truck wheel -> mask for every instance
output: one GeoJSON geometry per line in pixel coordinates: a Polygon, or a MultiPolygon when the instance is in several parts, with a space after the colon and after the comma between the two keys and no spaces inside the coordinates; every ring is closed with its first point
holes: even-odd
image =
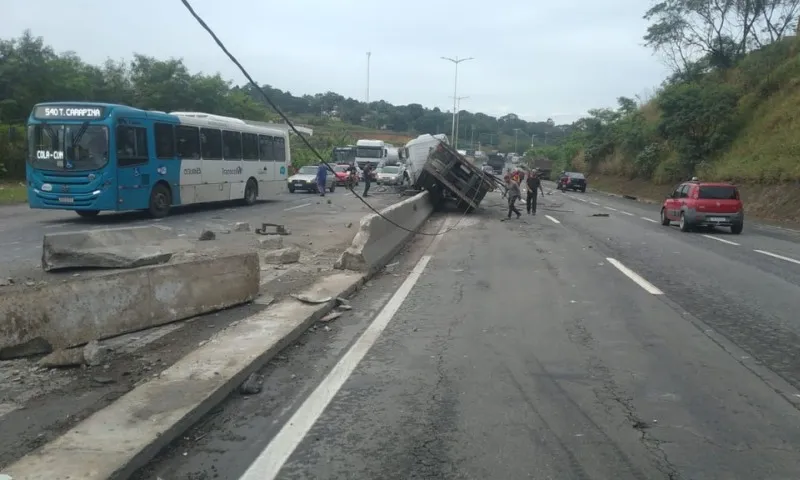
{"type": "Polygon", "coordinates": [[[151,192],[149,202],[148,213],[154,218],[162,218],[168,215],[171,207],[172,199],[170,190],[163,184],[156,184],[151,192]]]}

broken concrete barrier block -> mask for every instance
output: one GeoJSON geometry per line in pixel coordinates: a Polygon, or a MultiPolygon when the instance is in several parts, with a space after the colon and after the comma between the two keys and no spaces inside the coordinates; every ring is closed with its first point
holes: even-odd
{"type": "Polygon", "coordinates": [[[251,231],[250,230],[250,224],[246,222],[237,222],[234,226],[234,231],[241,232],[251,231]]]}
{"type": "Polygon", "coordinates": [[[82,348],[74,348],[72,349],[57,350],[44,357],[38,362],[39,366],[48,368],[67,367],[73,367],[83,365],[85,361],[82,348]]]}
{"type": "Polygon", "coordinates": [[[208,241],[213,240],[216,238],[216,234],[212,231],[208,230],[204,230],[200,235],[198,238],[199,241],[208,241]]]}
{"type": "Polygon", "coordinates": [[[68,348],[126,333],[165,324],[251,301],[259,294],[260,264],[256,251],[190,258],[185,261],[133,269],[114,271],[100,275],[74,278],[67,281],[23,289],[0,289],[0,358],[12,358],[30,350],[34,346],[41,347],[48,346],[55,350],[68,348]]]}
{"type": "Polygon", "coordinates": [[[48,234],[43,236],[42,268],[46,271],[75,268],[131,268],[168,262],[175,250],[189,247],[190,243],[177,239],[171,229],[156,226],[131,227],[48,234]]]}
{"type": "Polygon", "coordinates": [[[259,248],[267,250],[275,250],[284,248],[283,240],[283,236],[263,236],[258,238],[259,248]]]}
{"type": "Polygon", "coordinates": [[[290,247],[271,251],[264,253],[264,262],[270,264],[284,264],[297,263],[300,258],[300,250],[295,247],[290,247]]]}

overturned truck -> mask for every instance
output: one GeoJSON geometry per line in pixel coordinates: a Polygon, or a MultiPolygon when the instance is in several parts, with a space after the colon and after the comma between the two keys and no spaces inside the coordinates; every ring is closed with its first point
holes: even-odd
{"type": "Polygon", "coordinates": [[[431,149],[421,171],[417,177],[414,188],[428,190],[439,207],[446,202],[454,202],[459,209],[470,212],[476,209],[487,193],[501,186],[500,181],[493,176],[484,172],[473,164],[444,142],[439,142],[437,146],[431,149]]]}

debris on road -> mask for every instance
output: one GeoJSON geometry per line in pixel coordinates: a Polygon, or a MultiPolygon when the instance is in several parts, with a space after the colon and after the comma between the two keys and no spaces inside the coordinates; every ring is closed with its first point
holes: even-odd
{"type": "Polygon", "coordinates": [[[57,350],[51,353],[39,360],[38,365],[42,367],[49,368],[76,367],[83,365],[85,362],[83,350],[82,348],[71,348],[73,349],[57,350]]]}
{"type": "Polygon", "coordinates": [[[255,372],[249,375],[245,381],[241,384],[239,388],[239,392],[243,395],[251,395],[261,393],[263,384],[263,378],[255,372]]]}
{"type": "Polygon", "coordinates": [[[200,235],[198,239],[200,241],[206,241],[215,240],[216,238],[216,234],[212,231],[208,230],[204,230],[200,235]]]}
{"type": "Polygon", "coordinates": [[[340,317],[343,313],[338,311],[333,311],[320,319],[320,322],[326,323],[334,320],[340,317]]]}
{"type": "Polygon", "coordinates": [[[247,222],[237,222],[234,226],[234,231],[239,232],[243,232],[250,231],[250,224],[247,222]]]}
{"type": "Polygon", "coordinates": [[[281,236],[265,236],[257,239],[258,241],[258,246],[260,249],[271,250],[276,250],[284,248],[283,237],[281,236]]]}
{"type": "Polygon", "coordinates": [[[114,350],[110,347],[101,345],[97,340],[93,340],[85,345],[82,352],[84,361],[88,366],[99,366],[108,363],[114,350]]]}
{"type": "Polygon", "coordinates": [[[291,296],[296,299],[304,303],[313,304],[321,304],[326,303],[332,300],[332,298],[328,296],[326,297],[316,297],[309,294],[292,294],[291,296]]]}
{"type": "Polygon", "coordinates": [[[595,217],[608,217],[611,215],[607,213],[595,213],[590,216],[595,217]]]}
{"type": "Polygon", "coordinates": [[[296,247],[292,246],[290,247],[269,251],[265,253],[263,258],[265,263],[276,265],[282,265],[300,262],[300,250],[296,247]]]}
{"type": "Polygon", "coordinates": [[[255,230],[255,233],[261,235],[290,235],[291,233],[284,225],[278,224],[266,223],[262,223],[262,227],[255,230]]]}

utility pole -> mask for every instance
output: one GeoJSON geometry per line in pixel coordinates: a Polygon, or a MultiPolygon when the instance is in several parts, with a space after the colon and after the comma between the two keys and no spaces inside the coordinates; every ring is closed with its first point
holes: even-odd
{"type": "Polygon", "coordinates": [[[514,152],[515,154],[518,153],[518,134],[520,130],[519,128],[516,128],[514,129],[515,133],[515,145],[514,152]]]}
{"type": "Polygon", "coordinates": [[[370,66],[371,52],[366,52],[367,62],[366,83],[366,98],[365,102],[369,105],[369,101],[370,79],[370,66]]]}
{"type": "Polygon", "coordinates": [[[471,126],[471,136],[470,145],[471,149],[475,150],[474,136],[475,130],[475,126],[473,123],[471,126]]]}
{"type": "Polygon", "coordinates": [[[460,113],[460,101],[463,99],[468,99],[468,96],[464,96],[460,97],[457,97],[456,106],[456,116],[455,135],[453,144],[455,149],[457,149],[458,142],[458,138],[460,133],[460,127],[459,123],[460,119],[459,111],[460,113]]]}
{"type": "Polygon", "coordinates": [[[536,136],[535,134],[531,134],[531,148],[535,147],[534,146],[534,140],[536,136]]]}
{"type": "Polygon", "coordinates": [[[451,135],[454,139],[456,136],[456,124],[457,110],[458,106],[457,103],[458,99],[457,95],[458,79],[458,68],[459,64],[465,61],[472,60],[474,57],[462,58],[458,58],[440,57],[443,59],[453,63],[455,67],[454,86],[453,100],[454,100],[453,110],[452,127],[451,135]]]}

